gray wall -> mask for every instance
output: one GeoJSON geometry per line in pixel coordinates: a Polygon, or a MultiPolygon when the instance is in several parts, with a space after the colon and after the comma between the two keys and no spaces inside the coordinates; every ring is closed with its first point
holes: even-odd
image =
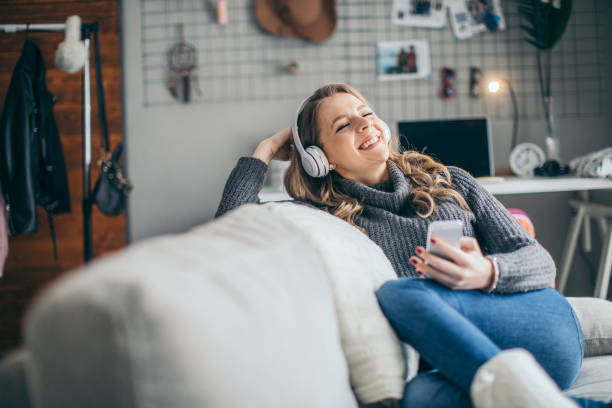
{"type": "MultiPolygon", "coordinates": [[[[140,6],[145,2],[121,1],[124,90],[124,120],[128,170],[135,187],[131,196],[128,215],[128,240],[133,241],[161,234],[180,232],[213,218],[226,178],[239,157],[251,154],[258,142],[291,122],[297,105],[308,92],[278,93],[279,98],[214,101],[184,105],[176,103],[149,104],[148,82],[143,81],[143,68],[147,62],[143,47],[143,31],[140,6]]],[[[572,112],[556,120],[563,160],[612,145],[612,102],[608,88],[600,94],[607,99],[600,104],[606,113],[583,115],[572,112]]],[[[567,203],[570,193],[499,196],[504,205],[526,209],[534,221],[539,241],[559,260],[570,216],[567,203]]],[[[486,112],[491,120],[496,167],[508,166],[511,122],[506,102],[498,101],[494,110],[486,112]]],[[[538,114],[539,105],[527,88],[535,82],[527,82],[517,92],[522,105],[534,107],[535,114],[524,115],[520,123],[522,139],[543,144],[544,123],[538,114]]],[[[602,70],[609,73],[612,7],[607,0],[594,0],[600,14],[608,17],[599,19],[607,49],[598,51],[602,70]]],[[[465,117],[461,107],[469,100],[458,98],[438,111],[439,98],[436,91],[426,93],[439,117],[465,117]]],[[[570,278],[569,294],[588,294],[592,281],[588,273],[574,273],[570,278]]],[[[392,127],[397,119],[411,119],[389,107],[384,109],[392,127]]],[[[577,255],[574,269],[584,272],[588,267],[577,255]]],[[[375,100],[384,103],[384,87],[376,91],[375,100]]],[[[374,80],[362,88],[367,97],[373,98],[367,93],[377,84],[374,80]]],[[[465,95],[467,80],[462,79],[457,85],[465,95]]],[[[435,76],[427,86],[436,90],[439,82],[435,76]]],[[[612,203],[609,196],[599,194],[598,198],[612,203]]],[[[598,247],[591,257],[597,266],[598,247]]],[[[525,49],[527,61],[534,54],[531,50],[525,49]]],[[[339,79],[350,81],[353,76],[347,75],[339,79]]],[[[464,41],[488,41],[483,38],[464,41]]],[[[531,68],[526,72],[531,76],[535,71],[531,68]]],[[[444,64],[443,54],[437,64],[444,64]]],[[[434,62],[434,73],[440,67],[434,62]]],[[[363,62],[365,68],[371,68],[369,63],[363,62]]],[[[444,35],[451,36],[448,27],[444,35]]],[[[299,86],[309,86],[312,80],[299,86]]],[[[472,108],[470,114],[480,113],[472,108]]],[[[314,90],[314,85],[304,89],[314,90]]]]}

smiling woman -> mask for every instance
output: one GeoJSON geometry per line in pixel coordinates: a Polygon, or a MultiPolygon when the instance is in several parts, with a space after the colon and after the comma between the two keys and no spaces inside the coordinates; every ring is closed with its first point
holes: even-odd
{"type": "MultiPolygon", "coordinates": [[[[435,370],[421,373],[406,385],[404,406],[448,407],[471,407],[471,384],[479,384],[478,389],[497,386],[489,371],[521,359],[531,374],[557,391],[557,400],[548,402],[559,407],[576,406],[557,390],[571,386],[582,363],[583,339],[580,324],[566,299],[550,287],[555,274],[555,266],[550,255],[487,190],[465,171],[438,163],[416,151],[395,152],[386,126],[359,92],[345,84],[328,84],[315,91],[300,107],[293,127],[287,127],[261,142],[251,157],[240,158],[225,187],[217,217],[244,203],[259,203],[258,195],[271,159],[292,161],[285,176],[285,187],[296,202],[322,209],[354,225],[381,247],[400,279],[387,282],[376,293],[380,307],[400,339],[414,347],[435,370]],[[440,236],[427,237],[428,225],[441,220],[461,220],[463,227],[460,247],[453,247],[440,236]],[[439,247],[447,259],[428,251],[425,246],[428,241],[439,247]],[[511,349],[527,349],[538,362],[527,353],[511,349]]],[[[538,388],[514,378],[500,380],[514,382],[511,393],[518,397],[508,407],[537,406],[538,388]]],[[[574,400],[584,406],[609,406],[603,403],[574,400]]]]}

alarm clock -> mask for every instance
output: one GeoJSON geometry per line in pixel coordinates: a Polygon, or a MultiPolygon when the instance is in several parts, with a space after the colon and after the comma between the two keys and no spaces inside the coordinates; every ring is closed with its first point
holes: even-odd
{"type": "Polygon", "coordinates": [[[544,151],[539,146],[532,143],[520,143],[512,151],[509,158],[510,166],[513,172],[518,176],[526,177],[527,176],[534,176],[534,168],[541,166],[545,161],[546,157],[544,151]]]}

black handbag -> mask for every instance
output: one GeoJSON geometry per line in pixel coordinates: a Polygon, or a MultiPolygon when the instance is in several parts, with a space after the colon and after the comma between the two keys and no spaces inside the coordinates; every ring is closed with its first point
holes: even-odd
{"type": "Polygon", "coordinates": [[[93,190],[92,199],[96,204],[102,213],[107,215],[116,216],[122,213],[126,209],[127,198],[128,194],[132,188],[130,181],[124,176],[123,169],[120,163],[123,147],[121,143],[117,145],[112,153],[110,153],[110,144],[107,123],[104,94],[99,49],[97,30],[94,34],[95,67],[96,75],[98,103],[101,129],[103,137],[103,144],[104,155],[102,159],[97,162],[100,167],[100,173],[93,190]]]}
{"type": "Polygon", "coordinates": [[[132,187],[131,183],[123,174],[123,170],[119,162],[123,148],[123,144],[118,144],[112,154],[107,152],[104,158],[100,160],[101,171],[93,191],[93,199],[102,213],[109,215],[116,216],[122,213],[125,209],[127,196],[132,187]]]}

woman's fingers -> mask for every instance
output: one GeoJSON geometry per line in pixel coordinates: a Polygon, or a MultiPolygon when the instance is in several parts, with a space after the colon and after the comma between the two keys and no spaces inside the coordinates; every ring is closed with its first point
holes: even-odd
{"type": "Polygon", "coordinates": [[[449,261],[426,251],[419,247],[416,252],[420,251],[419,256],[423,258],[421,259],[415,256],[411,257],[410,261],[416,268],[427,272],[431,271],[435,273],[441,273],[446,275],[455,280],[463,279],[464,275],[463,268],[451,261],[449,261]]]}
{"type": "Polygon", "coordinates": [[[421,271],[419,272],[426,277],[437,281],[445,286],[455,289],[456,285],[456,280],[449,275],[428,264],[424,264],[420,267],[417,267],[417,271],[421,271]]]}
{"type": "Polygon", "coordinates": [[[480,251],[480,248],[478,242],[475,238],[463,236],[461,239],[460,248],[465,251],[476,251],[474,250],[480,251]]]}
{"type": "Polygon", "coordinates": [[[434,235],[430,239],[431,243],[436,245],[440,250],[455,262],[460,264],[465,263],[466,259],[466,255],[461,248],[451,244],[450,242],[443,238],[434,235]]]}

